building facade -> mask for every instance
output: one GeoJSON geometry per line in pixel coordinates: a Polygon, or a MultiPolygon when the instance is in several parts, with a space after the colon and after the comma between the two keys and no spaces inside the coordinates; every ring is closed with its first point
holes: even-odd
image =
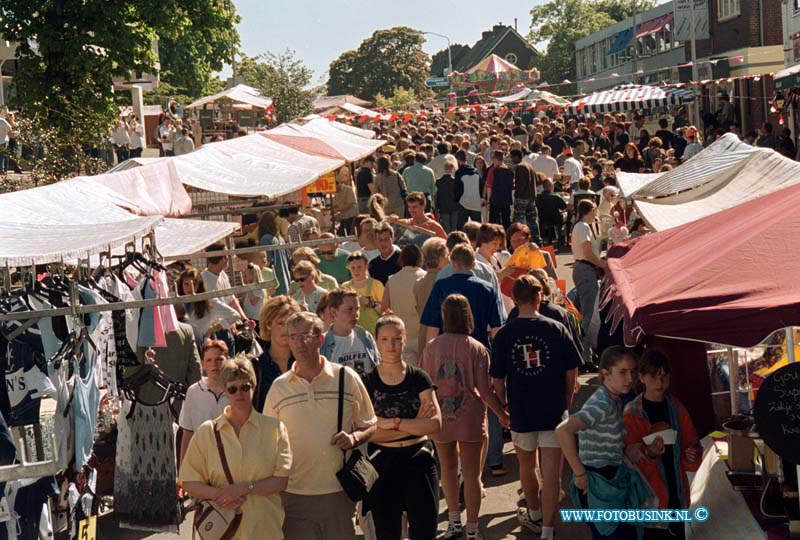
{"type": "Polygon", "coordinates": [[[766,122],[770,122],[777,130],[779,114],[770,112],[771,101],[775,92],[772,74],[784,68],[782,12],[781,0],[708,0],[709,20],[709,39],[697,41],[697,61],[698,79],[702,81],[717,81],[702,84],[700,107],[705,114],[717,112],[721,96],[729,96],[736,111],[735,122],[743,133],[759,128],[766,122]]]}
{"type": "Polygon", "coordinates": [[[635,23],[639,30],[636,34],[645,34],[636,39],[633,34],[634,18],[632,17],[598,31],[576,42],[576,69],[578,93],[588,93],[608,89],[623,84],[634,82],[646,84],[656,84],[662,81],[670,81],[673,77],[672,67],[685,62],[684,43],[676,41],[674,24],[672,18],[673,9],[672,2],[668,2],[636,15],[635,23]],[[635,73],[641,69],[640,75],[635,73]]]}

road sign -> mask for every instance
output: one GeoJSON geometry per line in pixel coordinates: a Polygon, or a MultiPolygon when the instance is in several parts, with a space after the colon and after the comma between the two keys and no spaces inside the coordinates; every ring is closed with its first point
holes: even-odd
{"type": "Polygon", "coordinates": [[[450,85],[449,79],[446,77],[429,77],[425,82],[426,87],[445,87],[450,85]]]}

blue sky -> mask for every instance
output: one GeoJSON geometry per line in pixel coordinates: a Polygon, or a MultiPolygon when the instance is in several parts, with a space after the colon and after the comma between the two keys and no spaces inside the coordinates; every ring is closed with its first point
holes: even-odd
{"type": "MultiPolygon", "coordinates": [[[[242,18],[239,28],[242,52],[250,56],[268,52],[280,52],[287,48],[295,50],[298,58],[314,71],[313,85],[322,82],[330,63],[346,50],[354,49],[377,29],[405,26],[447,35],[453,43],[464,43],[472,45],[480,38],[481,32],[498,23],[513,25],[516,17],[518,31],[526,36],[531,22],[530,9],[545,0],[505,0],[501,3],[482,0],[233,0],[242,18]]],[[[435,36],[426,36],[425,49],[430,55],[446,47],[446,40],[435,36]]],[[[222,74],[229,76],[231,71],[227,68],[222,74]]]]}

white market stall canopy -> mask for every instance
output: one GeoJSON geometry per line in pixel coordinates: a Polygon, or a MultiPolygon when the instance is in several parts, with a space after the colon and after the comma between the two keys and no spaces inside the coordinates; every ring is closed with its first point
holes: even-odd
{"type": "Polygon", "coordinates": [[[740,141],[736,135],[727,133],[682,165],[667,172],[649,174],[617,172],[616,176],[618,184],[624,196],[638,198],[661,197],[692,189],[712,182],[726,171],[736,169],[742,162],[759,149],[740,141]]]}
{"type": "MultiPolygon", "coordinates": [[[[344,159],[348,161],[356,161],[365,157],[373,153],[385,143],[383,140],[368,139],[361,137],[357,140],[351,140],[347,134],[343,137],[337,134],[329,135],[323,134],[318,130],[295,124],[284,124],[261,134],[269,138],[274,135],[279,136],[308,137],[321,142],[331,147],[344,159]]],[[[284,143],[284,139],[274,139],[280,142],[284,143]]]]}
{"type": "Polygon", "coordinates": [[[363,107],[368,107],[371,103],[351,95],[339,95],[337,96],[323,96],[316,99],[312,102],[312,106],[315,111],[328,109],[336,107],[341,107],[346,104],[351,104],[363,107]]]}
{"type": "MultiPolygon", "coordinates": [[[[693,189],[665,197],[634,201],[639,214],[653,230],[659,231],[675,227],[701,218],[794,185],[800,183],[800,164],[768,149],[757,149],[733,168],[723,171],[713,180],[693,189]]],[[[694,158],[677,169],[689,166],[694,158]]]]}
{"type": "MultiPolygon", "coordinates": [[[[159,209],[154,204],[163,204],[163,208],[176,208],[175,200],[164,198],[158,203],[152,195],[138,201],[131,191],[125,197],[110,187],[116,185],[113,179],[116,175],[107,174],[99,176],[66,180],[50,185],[0,195],[0,233],[4,239],[0,244],[0,263],[11,265],[41,264],[88,257],[103,251],[121,251],[125,243],[140,239],[155,230],[157,249],[166,256],[190,253],[214,243],[227,236],[237,228],[239,224],[183,219],[164,219],[162,215],[136,216],[122,207],[152,210],[159,209]],[[92,180],[102,177],[113,180],[104,188],[92,180]]],[[[142,178],[148,176],[146,172],[135,177],[142,178]]]]}
{"type": "Polygon", "coordinates": [[[27,266],[87,258],[110,249],[138,240],[151,233],[164,218],[160,216],[148,216],[107,223],[83,224],[73,224],[69,226],[58,226],[29,223],[0,222],[0,236],[3,240],[0,250],[0,266],[27,266]]]}
{"type": "Polygon", "coordinates": [[[342,139],[359,144],[365,144],[365,140],[375,139],[375,134],[372,130],[368,130],[318,117],[309,119],[309,121],[302,126],[323,136],[333,137],[342,139]]]}
{"type": "Polygon", "coordinates": [[[686,89],[652,86],[627,85],[614,89],[595,93],[581,98],[572,102],[568,108],[568,112],[575,114],[600,114],[666,107],[673,107],[693,102],[693,90],[686,89]]]}
{"type": "Polygon", "coordinates": [[[183,184],[208,191],[228,194],[234,196],[264,196],[275,197],[294,192],[314,182],[321,176],[337,169],[345,164],[345,160],[311,155],[280,144],[258,134],[253,134],[224,141],[204,145],[196,151],[169,159],[174,163],[178,176],[183,184]]]}
{"type": "Polygon", "coordinates": [[[273,99],[264,96],[257,90],[242,83],[231,88],[213,95],[201,98],[188,105],[187,108],[198,108],[208,104],[212,104],[216,101],[223,99],[228,99],[235,102],[266,109],[270,108],[273,104],[273,99]]]}

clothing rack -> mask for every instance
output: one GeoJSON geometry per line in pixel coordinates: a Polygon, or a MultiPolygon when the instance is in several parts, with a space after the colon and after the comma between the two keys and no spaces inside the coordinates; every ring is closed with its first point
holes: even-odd
{"type": "Polygon", "coordinates": [[[190,303],[222,297],[251,292],[255,290],[273,288],[277,287],[277,280],[267,281],[201,293],[160,299],[148,299],[81,306],[75,305],[70,307],[27,311],[16,313],[0,314],[0,321],[36,319],[69,315],[75,315],[139,308],[190,303]]]}

